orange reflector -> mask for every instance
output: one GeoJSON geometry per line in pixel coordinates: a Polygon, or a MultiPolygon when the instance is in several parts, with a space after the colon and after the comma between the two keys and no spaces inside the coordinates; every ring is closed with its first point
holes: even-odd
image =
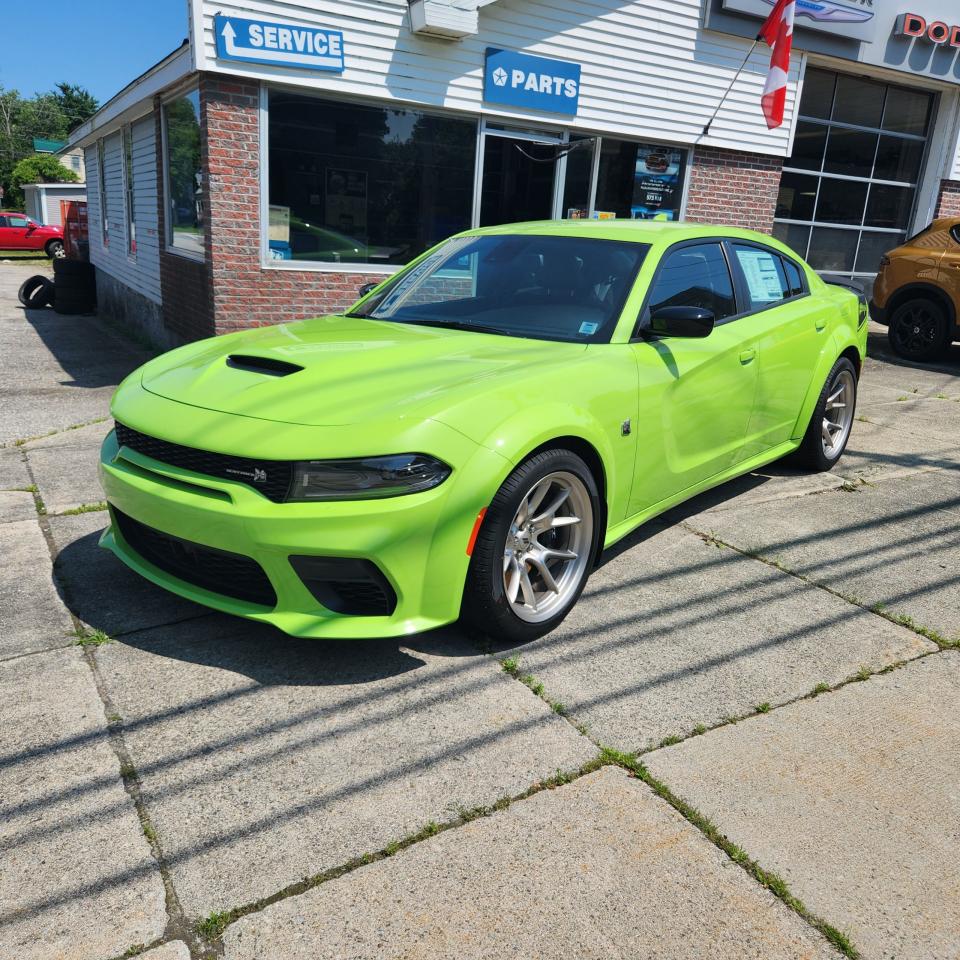
{"type": "Polygon", "coordinates": [[[466,555],[471,557],[484,518],[487,510],[486,506],[478,514],[471,533],[466,550],[466,555]]]}

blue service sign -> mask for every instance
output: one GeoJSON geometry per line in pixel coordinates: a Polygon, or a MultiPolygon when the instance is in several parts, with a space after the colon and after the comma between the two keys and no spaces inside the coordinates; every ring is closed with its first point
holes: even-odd
{"type": "Polygon", "coordinates": [[[214,26],[218,58],[342,73],[344,69],[343,36],[340,31],[321,29],[271,21],[253,20],[217,14],[214,19],[214,26]]]}
{"type": "Polygon", "coordinates": [[[577,112],[580,83],[580,64],[551,59],[494,48],[487,48],[484,78],[484,99],[489,102],[574,116],[577,112]]]}

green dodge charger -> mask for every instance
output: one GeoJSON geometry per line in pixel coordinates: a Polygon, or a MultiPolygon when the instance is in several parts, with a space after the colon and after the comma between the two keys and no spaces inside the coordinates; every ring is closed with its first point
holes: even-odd
{"type": "Polygon", "coordinates": [[[434,247],[341,314],[230,334],[178,348],[144,365],[121,384],[111,405],[116,424],[102,447],[100,473],[112,521],[101,542],[142,576],[184,597],[306,637],[397,636],[458,621],[486,635],[522,642],[552,630],[574,606],[601,551],[653,516],[698,493],[785,456],[812,470],[829,470],[843,454],[854,418],[858,379],[866,348],[867,303],[850,290],[826,284],[785,246],[767,236],[739,229],[646,221],[571,221],[521,224],[469,231],[434,247]]]}

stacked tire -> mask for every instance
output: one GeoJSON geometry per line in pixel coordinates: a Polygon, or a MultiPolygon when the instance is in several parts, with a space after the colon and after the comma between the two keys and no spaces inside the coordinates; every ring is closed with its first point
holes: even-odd
{"type": "Polygon", "coordinates": [[[53,305],[55,294],[55,284],[45,275],[34,275],[25,281],[21,286],[18,293],[18,298],[22,305],[29,309],[39,309],[53,305]]]}
{"type": "Polygon", "coordinates": [[[86,261],[66,259],[59,259],[53,261],[55,294],[53,300],[53,306],[57,313],[71,315],[94,313],[96,302],[95,267],[86,261]]]}

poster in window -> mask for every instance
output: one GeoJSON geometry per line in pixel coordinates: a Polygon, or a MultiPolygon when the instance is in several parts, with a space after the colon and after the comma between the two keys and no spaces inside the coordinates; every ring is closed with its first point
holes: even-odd
{"type": "Polygon", "coordinates": [[[353,237],[365,236],[367,228],[367,172],[338,168],[327,168],[326,173],[325,218],[327,226],[353,237]]]}
{"type": "Polygon", "coordinates": [[[637,150],[631,217],[635,219],[650,219],[656,216],[673,220],[679,215],[681,180],[684,159],[682,151],[666,148],[640,146],[637,150]]]}

